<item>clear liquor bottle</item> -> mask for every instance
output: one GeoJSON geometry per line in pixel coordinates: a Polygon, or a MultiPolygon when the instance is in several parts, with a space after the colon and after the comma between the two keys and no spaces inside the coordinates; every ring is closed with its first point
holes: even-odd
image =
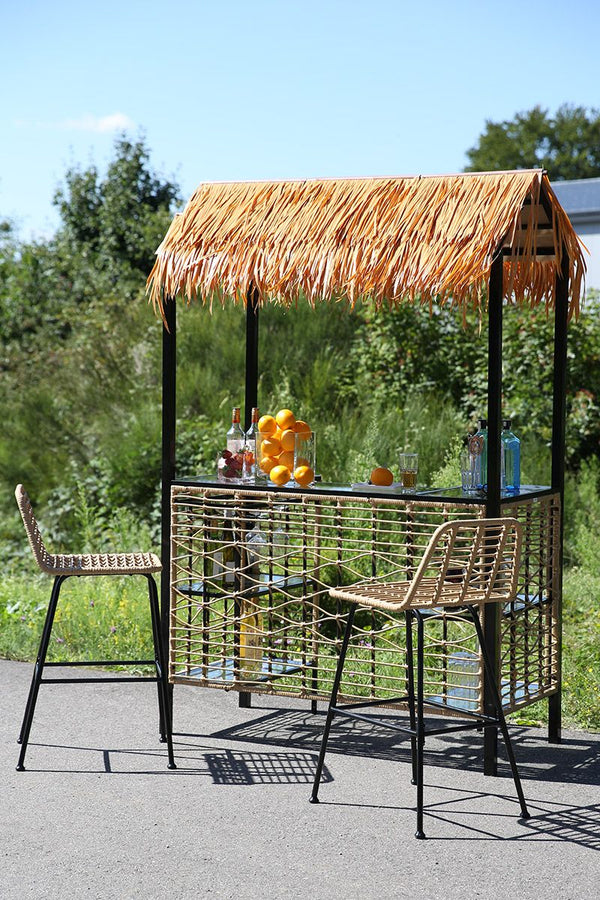
{"type": "Polygon", "coordinates": [[[469,449],[473,462],[474,488],[477,490],[483,490],[487,489],[487,454],[488,436],[487,419],[480,419],[478,431],[469,438],[469,449]]]}
{"type": "Polygon", "coordinates": [[[240,408],[235,406],[232,411],[232,424],[226,435],[226,441],[227,449],[234,455],[241,452],[244,448],[245,442],[245,435],[240,423],[241,423],[240,408]]]}
{"type": "Polygon", "coordinates": [[[260,416],[259,408],[255,407],[252,410],[252,415],[250,427],[246,432],[246,452],[247,474],[250,479],[253,480],[262,473],[258,465],[258,461],[260,434],[258,427],[260,416]]]}

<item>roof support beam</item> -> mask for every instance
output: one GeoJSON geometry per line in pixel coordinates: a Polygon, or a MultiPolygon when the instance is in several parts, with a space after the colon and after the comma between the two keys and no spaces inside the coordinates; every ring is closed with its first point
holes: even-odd
{"type": "MultiPolygon", "coordinates": [[[[497,253],[491,265],[488,293],[488,405],[487,492],[486,515],[491,518],[500,517],[501,473],[500,437],[501,431],[502,360],[503,267],[503,253],[497,253]]],[[[498,684],[499,656],[499,604],[486,604],[484,634],[488,653],[494,667],[498,684]]],[[[497,775],[497,726],[484,728],[484,774],[497,775]]],[[[489,681],[484,679],[484,709],[487,715],[492,715],[495,708],[495,697],[489,681]]]]}
{"type": "MultiPolygon", "coordinates": [[[[161,560],[162,564],[160,613],[161,619],[161,636],[166,660],[168,660],[170,592],[170,500],[171,484],[175,477],[176,453],[175,443],[176,439],[176,304],[174,298],[164,297],[164,317],[162,337],[162,456],[161,479],[161,560]]],[[[172,703],[168,704],[172,711],[172,703]]]]}
{"type": "Polygon", "coordinates": [[[258,354],[259,296],[257,288],[253,285],[248,290],[246,301],[246,356],[245,379],[245,390],[244,427],[246,431],[250,428],[252,408],[258,406],[258,354]]]}
{"type": "Polygon", "coordinates": [[[552,423],[552,471],[551,478],[552,488],[559,493],[560,503],[557,566],[552,582],[552,590],[557,592],[557,609],[556,650],[558,691],[549,698],[548,740],[558,744],[561,740],[562,643],[562,583],[563,561],[564,505],[564,484],[566,445],[566,401],[567,379],[567,336],[569,296],[569,255],[563,244],[561,270],[557,273],[555,291],[554,352],[553,414],[552,423]]]}

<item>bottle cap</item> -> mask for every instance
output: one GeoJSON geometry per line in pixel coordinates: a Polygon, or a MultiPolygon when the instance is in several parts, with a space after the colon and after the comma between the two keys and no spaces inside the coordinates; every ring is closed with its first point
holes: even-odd
{"type": "Polygon", "coordinates": [[[503,429],[507,431],[511,429],[511,419],[504,419],[503,422],[503,429]]]}
{"type": "Polygon", "coordinates": [[[232,423],[239,423],[240,421],[240,407],[234,407],[232,411],[232,423]]]}
{"type": "Polygon", "coordinates": [[[487,428],[487,419],[483,418],[481,418],[480,417],[479,422],[480,429],[487,428]]]}

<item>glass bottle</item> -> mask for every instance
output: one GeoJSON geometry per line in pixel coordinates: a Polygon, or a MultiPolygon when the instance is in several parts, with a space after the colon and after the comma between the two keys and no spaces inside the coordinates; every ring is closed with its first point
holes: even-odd
{"type": "Polygon", "coordinates": [[[479,420],[479,427],[477,432],[469,438],[469,450],[472,456],[473,464],[474,488],[477,490],[485,490],[487,487],[487,451],[488,437],[487,420],[483,418],[479,420]]]}
{"type": "Polygon", "coordinates": [[[227,450],[234,455],[242,451],[245,444],[245,435],[240,423],[241,422],[240,411],[240,407],[234,407],[232,411],[232,423],[230,428],[227,433],[226,440],[227,450]]]}
{"type": "Polygon", "coordinates": [[[520,441],[516,435],[512,432],[512,424],[510,418],[503,420],[503,430],[501,436],[501,483],[502,489],[510,493],[517,493],[520,489],[520,441]]]}
{"type": "Polygon", "coordinates": [[[258,475],[262,474],[258,466],[258,460],[260,433],[258,427],[258,423],[260,416],[259,408],[255,407],[252,410],[252,417],[250,426],[246,433],[246,467],[247,475],[251,480],[255,480],[258,475]]]}
{"type": "Polygon", "coordinates": [[[260,586],[260,561],[266,545],[266,538],[261,529],[260,520],[247,534],[245,548],[245,566],[244,589],[241,594],[239,611],[240,615],[240,668],[242,678],[249,678],[262,672],[264,631],[262,612],[258,597],[258,590],[260,586]]]}
{"type": "Polygon", "coordinates": [[[235,535],[232,514],[228,508],[221,511],[222,518],[221,522],[222,528],[221,532],[218,536],[217,549],[212,553],[213,563],[213,577],[220,587],[226,591],[234,590],[236,580],[235,547],[235,535]]]}

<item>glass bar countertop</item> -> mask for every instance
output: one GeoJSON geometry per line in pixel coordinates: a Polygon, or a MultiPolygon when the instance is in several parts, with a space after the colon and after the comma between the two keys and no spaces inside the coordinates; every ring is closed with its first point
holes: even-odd
{"type": "MultiPolygon", "coordinates": [[[[320,481],[309,487],[302,488],[292,483],[282,486],[277,486],[267,481],[255,482],[225,482],[217,480],[216,476],[201,475],[174,479],[173,484],[236,490],[271,492],[286,495],[303,494],[352,496],[353,495],[407,500],[434,500],[481,504],[486,504],[486,492],[464,492],[460,486],[452,486],[445,488],[429,488],[425,486],[418,486],[416,491],[410,492],[404,491],[401,485],[385,487],[364,483],[352,484],[327,483],[320,481]]],[[[549,486],[537,485],[522,485],[518,493],[502,491],[501,502],[511,503],[523,499],[528,499],[553,493],[549,486]]]]}

